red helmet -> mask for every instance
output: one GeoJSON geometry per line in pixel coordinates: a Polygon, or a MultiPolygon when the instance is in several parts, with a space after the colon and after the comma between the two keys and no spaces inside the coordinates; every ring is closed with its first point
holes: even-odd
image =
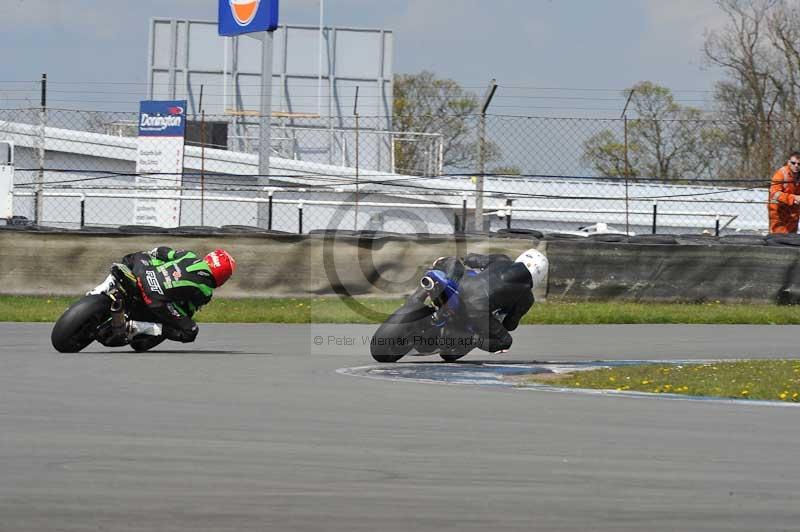
{"type": "Polygon", "coordinates": [[[222,249],[217,249],[205,256],[204,260],[208,265],[212,275],[218,287],[222,286],[231,276],[236,269],[236,263],[234,259],[229,253],[222,249]]]}

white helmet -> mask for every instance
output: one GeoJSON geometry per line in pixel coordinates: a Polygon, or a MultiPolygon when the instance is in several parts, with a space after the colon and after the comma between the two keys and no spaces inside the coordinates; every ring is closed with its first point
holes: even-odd
{"type": "Polygon", "coordinates": [[[529,249],[521,254],[515,261],[524,264],[530,273],[532,278],[532,289],[534,289],[546,279],[548,273],[549,265],[548,259],[540,252],[535,249],[529,249]]]}

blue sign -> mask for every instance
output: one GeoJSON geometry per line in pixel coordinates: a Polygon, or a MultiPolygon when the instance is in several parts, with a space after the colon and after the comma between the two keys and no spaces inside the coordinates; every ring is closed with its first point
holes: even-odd
{"type": "Polygon", "coordinates": [[[219,0],[218,19],[218,33],[222,36],[230,36],[253,32],[272,31],[278,27],[278,6],[279,0],[219,0]]]}
{"type": "Polygon", "coordinates": [[[178,101],[140,101],[140,108],[138,132],[139,136],[183,137],[185,132],[186,118],[186,112],[187,100],[180,100],[178,101]]]}

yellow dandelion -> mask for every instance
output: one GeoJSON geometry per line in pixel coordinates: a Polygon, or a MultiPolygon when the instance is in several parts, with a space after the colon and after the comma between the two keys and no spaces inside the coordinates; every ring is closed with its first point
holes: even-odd
{"type": "Polygon", "coordinates": [[[779,397],[781,400],[785,400],[786,399],[788,395],[787,392],[782,392],[779,396],[779,397]]]}
{"type": "Polygon", "coordinates": [[[650,381],[648,380],[645,380],[641,381],[642,386],[643,385],[646,385],[650,383],[650,381]]]}
{"type": "Polygon", "coordinates": [[[739,393],[743,396],[748,396],[750,392],[749,391],[745,389],[746,390],[743,390],[739,393]]]}

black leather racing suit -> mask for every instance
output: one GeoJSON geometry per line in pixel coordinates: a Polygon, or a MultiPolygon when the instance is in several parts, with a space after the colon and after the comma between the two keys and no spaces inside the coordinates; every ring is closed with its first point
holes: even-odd
{"type": "Polygon", "coordinates": [[[199,329],[192,317],[199,308],[210,301],[216,284],[208,266],[202,257],[198,257],[194,252],[174,249],[167,247],[159,247],[151,251],[131,253],[121,260],[136,275],[142,297],[146,306],[146,312],[154,318],[144,316],[136,319],[160,322],[163,327],[163,336],[171,340],[187,343],[195,340],[199,329]]]}
{"type": "MultiPolygon", "coordinates": [[[[516,329],[521,319],[533,305],[532,280],[530,273],[523,264],[512,261],[508,256],[501,254],[486,255],[470,254],[465,257],[463,263],[454,257],[449,257],[437,260],[434,267],[445,272],[450,278],[458,281],[462,316],[475,332],[477,346],[486,351],[492,352],[507,349],[512,345],[513,340],[509,332],[516,329]],[[464,275],[465,267],[482,271],[475,276],[464,275]],[[493,314],[498,310],[506,315],[501,323],[493,314]]],[[[457,334],[454,330],[449,334],[457,334]]]]}

